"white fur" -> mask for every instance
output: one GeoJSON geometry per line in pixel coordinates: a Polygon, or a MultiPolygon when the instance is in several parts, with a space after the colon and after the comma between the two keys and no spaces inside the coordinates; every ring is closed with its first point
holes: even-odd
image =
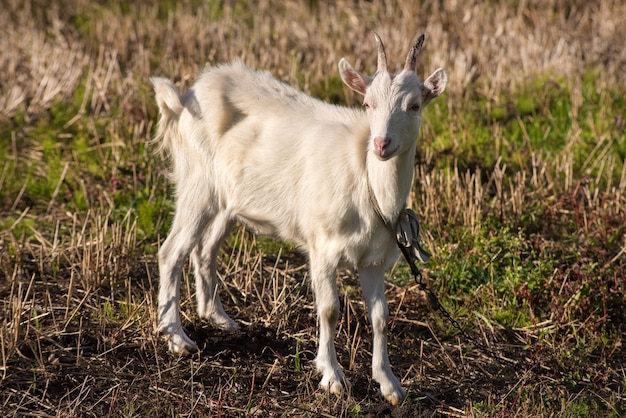
{"type": "Polygon", "coordinates": [[[357,72],[343,58],[339,64],[341,77],[348,86],[365,95],[366,111],[334,106],[312,98],[274,79],[267,73],[252,71],[239,62],[206,69],[191,89],[181,96],[170,80],[152,78],[161,115],[157,137],[172,159],[177,204],[171,231],[160,250],[159,329],[167,338],[171,352],[182,353],[194,351],[198,346],[184,333],[179,316],[179,281],[184,262],[190,255],[195,269],[198,314],[225,329],[234,329],[238,326],[224,311],[217,292],[216,259],[219,247],[237,221],[254,231],[297,243],[309,256],[311,277],[319,320],[319,348],[315,363],[322,376],[321,387],[339,394],[347,383],[336,356],[333,333],[340,313],[335,271],[340,266],[350,266],[358,271],[373,330],[372,376],[380,383],[383,396],[396,405],[406,394],[391,370],[387,353],[387,334],[388,310],[384,294],[384,272],[397,257],[395,241],[374,211],[368,191],[368,181],[384,216],[394,223],[403,208],[411,186],[416,143],[423,107],[444,90],[447,79],[443,70],[437,70],[423,85],[413,71],[405,70],[396,75],[383,71],[370,78],[357,72]]]}

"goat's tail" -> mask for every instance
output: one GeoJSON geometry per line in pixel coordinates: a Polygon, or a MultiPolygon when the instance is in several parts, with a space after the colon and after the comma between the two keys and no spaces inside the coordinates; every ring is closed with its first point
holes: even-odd
{"type": "Polygon", "coordinates": [[[173,146],[173,142],[178,135],[178,120],[184,108],[179,96],[178,88],[168,79],[158,77],[154,77],[150,79],[154,87],[156,95],[156,101],[159,107],[160,113],[160,117],[154,142],[158,143],[158,150],[171,153],[173,146]]]}

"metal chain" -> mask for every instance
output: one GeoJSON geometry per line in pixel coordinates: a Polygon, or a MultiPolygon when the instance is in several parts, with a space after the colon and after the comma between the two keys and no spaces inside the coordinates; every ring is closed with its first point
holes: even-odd
{"type": "Polygon", "coordinates": [[[453,327],[485,353],[502,364],[511,365],[518,365],[515,361],[509,359],[501,356],[493,350],[488,347],[482,342],[467,332],[459,323],[443,306],[434,292],[428,286],[424,281],[421,271],[416,264],[417,259],[413,253],[405,246],[398,241],[397,243],[402,253],[410,268],[415,281],[419,288],[426,293],[427,299],[432,309],[437,311],[452,324],[453,327]]]}
{"type": "Polygon", "coordinates": [[[417,216],[411,209],[405,208],[403,213],[415,222],[415,231],[412,231],[410,237],[402,237],[402,240],[407,242],[401,242],[401,235],[397,234],[396,230],[391,221],[384,216],[371,187],[371,184],[368,177],[367,182],[369,199],[375,212],[384,225],[395,239],[397,244],[403,255],[409,265],[415,281],[422,291],[426,293],[428,301],[432,309],[437,311],[451,323],[453,327],[485,353],[501,364],[512,365],[518,365],[515,361],[506,358],[499,355],[476,338],[469,334],[452,316],[443,306],[434,292],[428,286],[424,281],[421,271],[415,262],[420,260],[417,258],[416,253],[430,258],[430,254],[422,248],[419,240],[420,230],[419,222],[417,216]]]}

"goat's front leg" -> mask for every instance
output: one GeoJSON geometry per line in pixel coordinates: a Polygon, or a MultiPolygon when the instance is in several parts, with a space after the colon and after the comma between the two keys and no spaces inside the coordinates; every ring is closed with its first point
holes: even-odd
{"type": "Polygon", "coordinates": [[[344,389],[344,384],[349,385],[337,359],[334,341],[335,330],[339,315],[339,303],[336,280],[336,268],[337,264],[316,253],[312,253],[310,262],[312,286],[314,291],[319,325],[319,339],[318,352],[315,362],[317,369],[323,376],[319,386],[324,389],[336,394],[342,393],[344,389]]]}
{"type": "Polygon", "coordinates": [[[380,384],[380,389],[381,393],[385,399],[396,406],[405,396],[405,392],[398,378],[393,374],[388,357],[387,346],[387,325],[389,317],[387,304],[384,292],[384,268],[378,267],[359,268],[359,276],[364,296],[368,307],[373,336],[372,361],[372,378],[380,384]]]}

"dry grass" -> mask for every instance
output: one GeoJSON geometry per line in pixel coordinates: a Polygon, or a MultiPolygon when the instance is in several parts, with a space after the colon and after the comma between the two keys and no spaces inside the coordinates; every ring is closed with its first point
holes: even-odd
{"type": "Polygon", "coordinates": [[[0,414],[4,416],[496,416],[572,416],[590,413],[620,416],[626,399],[622,321],[626,238],[626,175],[624,155],[615,151],[624,141],[624,113],[610,109],[626,82],[626,5],[617,0],[592,4],[584,1],[456,2],[258,1],[252,10],[243,2],[139,2],[127,6],[105,1],[44,2],[8,0],[0,13],[0,165],[0,414]],[[382,404],[369,377],[371,335],[355,277],[341,274],[342,316],[336,341],[340,360],[355,388],[346,397],[333,397],[319,391],[312,365],[316,344],[315,318],[304,259],[289,248],[238,230],[221,254],[222,300],[243,329],[233,335],[216,331],[196,317],[191,271],[183,275],[183,312],[185,327],[202,348],[198,357],[171,357],[156,334],[156,252],[170,217],[164,166],[147,147],[157,113],[147,79],[154,74],[173,78],[182,87],[190,85],[202,66],[239,58],[325,100],[357,104],[358,99],[340,85],[335,65],[343,55],[365,72],[374,69],[373,29],[384,39],[391,66],[399,68],[409,41],[418,30],[428,36],[418,67],[424,74],[440,66],[447,69],[450,81],[445,97],[425,115],[413,202],[426,226],[425,239],[437,258],[427,269],[443,299],[477,338],[517,362],[517,368],[499,364],[471,345],[430,310],[416,286],[401,286],[407,267],[398,264],[389,285],[391,362],[410,393],[405,404],[395,409],[382,404]],[[550,83],[556,79],[567,100],[571,124],[561,135],[562,146],[550,152],[535,146],[534,119],[519,111],[508,112],[505,123],[491,122],[487,116],[507,107],[533,80],[549,80],[532,91],[539,104],[532,114],[550,119],[550,83]],[[491,161],[464,161],[463,152],[474,145],[474,125],[488,126],[491,161]],[[471,266],[485,266],[484,281],[464,283],[471,266]],[[590,116],[586,110],[589,97],[598,97],[598,111],[590,116]],[[510,135],[508,121],[519,127],[521,147],[510,135]],[[494,223],[499,222],[514,232],[503,239],[494,223]],[[531,323],[506,322],[522,311],[531,323]],[[599,285],[599,302],[589,296],[589,288],[599,285]],[[499,271],[494,259],[513,259],[499,271]],[[588,93],[590,73],[597,93],[588,93]],[[592,138],[592,148],[580,148],[592,138]]]}

